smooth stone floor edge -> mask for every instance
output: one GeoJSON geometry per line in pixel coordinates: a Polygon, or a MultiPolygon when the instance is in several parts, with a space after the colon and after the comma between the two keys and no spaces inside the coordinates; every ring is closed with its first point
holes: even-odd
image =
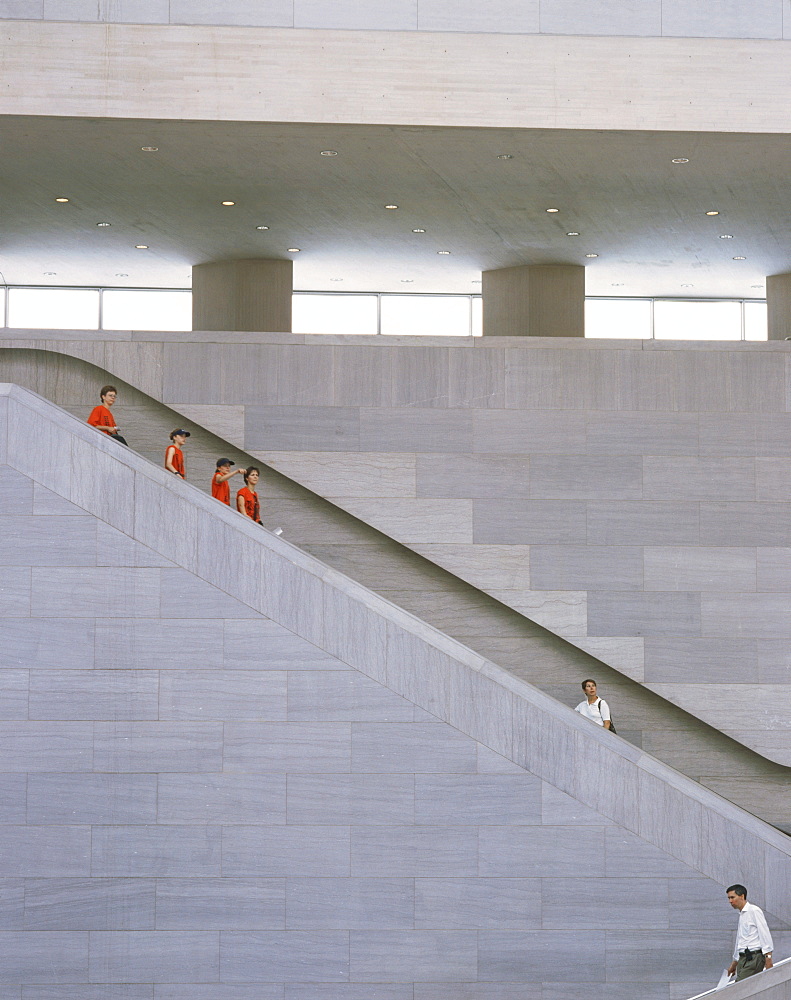
{"type": "Polygon", "coordinates": [[[765,881],[751,889],[751,896],[780,918],[791,922],[791,839],[642,751],[590,725],[564,706],[430,626],[281,539],[243,522],[233,511],[220,509],[212,498],[137,455],[100,440],[91,428],[31,391],[0,383],[0,397],[7,397],[7,421],[0,431],[0,455],[5,444],[9,465],[265,615],[332,653],[417,705],[605,815],[647,841],[719,882],[723,870],[740,871],[745,853],[761,863],[765,881]],[[113,504],[93,485],[104,480],[126,487],[127,504],[113,504]],[[723,821],[741,831],[715,844],[706,843],[706,830],[721,828],[723,821]],[[178,516],[185,532],[163,534],[158,529],[169,516],[178,516]],[[325,605],[332,611],[332,628],[328,636],[323,615],[325,605]],[[77,475],[72,475],[71,453],[78,457],[77,475]],[[337,617],[344,613],[348,629],[338,628],[337,617]],[[92,459],[94,467],[87,476],[84,464],[92,459]],[[65,455],[70,455],[69,469],[62,468],[65,455]]]}

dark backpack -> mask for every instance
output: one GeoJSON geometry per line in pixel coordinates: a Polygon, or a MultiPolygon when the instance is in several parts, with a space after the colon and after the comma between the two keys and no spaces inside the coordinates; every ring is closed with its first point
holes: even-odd
{"type": "MultiPolygon", "coordinates": [[[[615,729],[614,723],[611,716],[610,720],[610,724],[609,731],[612,733],[617,734],[616,727],[615,729]]],[[[600,709],[601,697],[597,701],[597,707],[601,717],[601,707],[600,709]]]]}

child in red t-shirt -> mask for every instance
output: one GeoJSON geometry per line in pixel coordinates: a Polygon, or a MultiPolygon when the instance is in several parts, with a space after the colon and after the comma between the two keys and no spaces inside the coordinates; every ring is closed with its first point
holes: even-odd
{"type": "Polygon", "coordinates": [[[232,471],[230,467],[236,463],[227,458],[221,458],[217,460],[215,473],[212,478],[211,490],[212,496],[230,507],[230,487],[229,480],[236,474],[245,475],[245,470],[240,468],[232,471]]]}
{"type": "Polygon", "coordinates": [[[186,442],[186,438],[190,436],[190,432],[183,429],[176,429],[170,433],[171,444],[167,448],[165,454],[165,468],[169,471],[185,479],[185,470],[184,455],[182,449],[186,442]]]}
{"type": "Polygon", "coordinates": [[[245,486],[237,492],[237,511],[253,519],[256,523],[261,524],[260,515],[260,510],[257,493],[255,490],[261,470],[252,466],[243,471],[245,486]]]}
{"type": "Polygon", "coordinates": [[[118,428],[110,408],[114,405],[117,398],[117,388],[112,385],[105,385],[100,391],[101,404],[94,407],[87,420],[88,424],[95,427],[117,442],[126,445],[126,441],[118,432],[118,428]]]}

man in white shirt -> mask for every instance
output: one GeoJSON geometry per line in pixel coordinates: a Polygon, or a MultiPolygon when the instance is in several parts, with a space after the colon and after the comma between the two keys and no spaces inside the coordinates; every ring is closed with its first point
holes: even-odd
{"type": "Polygon", "coordinates": [[[727,897],[732,907],[739,911],[739,920],[732,963],[728,969],[728,975],[736,974],[736,981],[749,977],[772,967],[773,941],[763,911],[756,905],[747,902],[747,890],[742,884],[735,884],[727,888],[727,897]]]}
{"type": "Polygon", "coordinates": [[[587,698],[576,707],[575,711],[597,724],[607,729],[611,729],[611,715],[607,702],[597,697],[597,686],[595,680],[589,678],[582,682],[581,686],[587,698]]]}

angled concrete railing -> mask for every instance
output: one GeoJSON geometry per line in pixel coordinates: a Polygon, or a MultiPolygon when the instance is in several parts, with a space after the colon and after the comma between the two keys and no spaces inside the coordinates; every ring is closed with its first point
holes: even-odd
{"type": "Polygon", "coordinates": [[[0,460],[344,661],[441,719],[721,884],[740,879],[750,887],[751,897],[781,919],[791,922],[791,839],[629,744],[594,726],[551,698],[462,645],[283,540],[273,536],[148,461],[100,437],[95,431],[30,391],[0,384],[0,460]]]}
{"type": "Polygon", "coordinates": [[[738,983],[731,983],[722,988],[715,988],[696,995],[688,1000],[700,1000],[718,995],[718,1000],[746,1000],[751,997],[760,997],[764,1000],[787,1000],[791,995],[791,958],[787,958],[774,964],[773,969],[749,978],[738,983]]]}

